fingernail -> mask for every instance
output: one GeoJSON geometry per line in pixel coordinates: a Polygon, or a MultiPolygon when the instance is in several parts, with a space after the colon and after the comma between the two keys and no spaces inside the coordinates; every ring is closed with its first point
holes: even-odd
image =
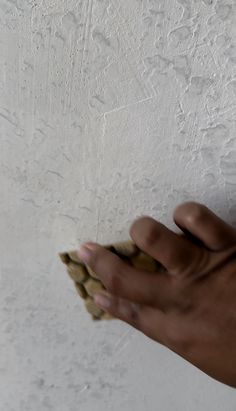
{"type": "Polygon", "coordinates": [[[108,309],[111,305],[111,301],[109,297],[107,295],[103,294],[96,294],[94,297],[95,304],[104,309],[108,309]]]}
{"type": "Polygon", "coordinates": [[[83,262],[88,263],[90,262],[93,256],[93,249],[86,245],[82,245],[77,252],[78,256],[83,262]]]}
{"type": "Polygon", "coordinates": [[[93,242],[87,242],[83,244],[82,245],[82,246],[90,249],[93,250],[97,247],[97,244],[93,242]]]}

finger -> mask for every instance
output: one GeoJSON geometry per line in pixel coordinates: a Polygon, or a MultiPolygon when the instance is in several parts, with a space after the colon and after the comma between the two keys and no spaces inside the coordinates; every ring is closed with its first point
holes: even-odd
{"type": "Polygon", "coordinates": [[[96,304],[102,309],[110,314],[114,317],[123,321],[129,324],[157,341],[162,342],[164,334],[165,315],[160,311],[147,306],[136,304],[132,302],[125,299],[119,298],[107,292],[102,292],[95,295],[94,299],[96,304]]]}
{"type": "Polygon", "coordinates": [[[168,276],[155,273],[147,272],[138,270],[127,263],[113,253],[102,247],[97,244],[91,243],[87,243],[81,247],[78,253],[79,257],[96,273],[104,285],[106,289],[114,295],[142,304],[158,304],[159,300],[161,304],[166,299],[169,292],[169,280],[168,276]]]}
{"type": "Polygon", "coordinates": [[[105,311],[112,315],[112,316],[128,323],[136,328],[141,328],[141,310],[139,305],[128,300],[120,298],[107,292],[102,292],[95,295],[94,298],[95,304],[105,311]]]}
{"type": "Polygon", "coordinates": [[[193,202],[189,202],[179,206],[174,213],[174,221],[183,231],[187,231],[196,237],[205,244],[206,247],[213,251],[222,250],[236,243],[236,230],[232,227],[226,223],[217,216],[210,210],[206,206],[193,202]]]}
{"type": "Polygon", "coordinates": [[[133,240],[137,245],[141,249],[161,263],[171,274],[187,274],[191,273],[192,269],[197,269],[200,261],[200,248],[199,248],[182,236],[182,237],[176,234],[160,223],[149,217],[142,217],[135,222],[131,228],[130,233],[133,240]]]}

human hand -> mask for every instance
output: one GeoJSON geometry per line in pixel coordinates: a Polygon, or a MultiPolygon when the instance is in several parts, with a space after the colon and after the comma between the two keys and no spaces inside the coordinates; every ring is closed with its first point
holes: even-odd
{"type": "Polygon", "coordinates": [[[149,217],[142,217],[132,224],[130,232],[132,238],[139,248],[157,260],[165,269],[155,273],[137,270],[106,249],[95,243],[86,243],[79,250],[79,257],[96,272],[108,291],[95,295],[95,303],[109,313],[133,326],[154,340],[169,348],[212,377],[224,383],[236,387],[236,230],[224,222],[204,206],[196,203],[185,203],[177,208],[174,214],[174,222],[183,231],[182,235],[176,234],[160,223],[149,217]]]}

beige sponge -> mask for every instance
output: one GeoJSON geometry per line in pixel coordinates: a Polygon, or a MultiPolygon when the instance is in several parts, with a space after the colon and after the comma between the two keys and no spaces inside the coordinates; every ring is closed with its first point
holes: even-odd
{"type": "MultiPolygon", "coordinates": [[[[105,290],[105,288],[99,279],[95,272],[94,272],[78,258],[77,251],[69,251],[71,252],[60,253],[60,257],[62,261],[67,267],[67,271],[72,280],[74,281],[76,289],[81,298],[85,299],[85,304],[87,311],[91,314],[93,319],[97,320],[113,318],[96,306],[93,300],[94,295],[100,291],[105,290]]],[[[117,255],[131,265],[137,268],[152,272],[159,271],[160,269],[160,264],[151,257],[144,253],[132,242],[126,242],[105,246],[104,247],[117,255]]]]}

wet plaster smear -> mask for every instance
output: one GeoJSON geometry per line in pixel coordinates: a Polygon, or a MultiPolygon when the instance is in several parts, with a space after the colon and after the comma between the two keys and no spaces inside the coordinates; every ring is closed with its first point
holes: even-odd
{"type": "Polygon", "coordinates": [[[235,0],[17,0],[0,0],[0,263],[0,411],[227,411],[236,411],[236,392],[212,380],[170,352],[121,322],[92,323],[57,257],[57,252],[78,246],[79,242],[90,239],[102,242],[125,240],[132,220],[141,214],[150,214],[171,226],[170,213],[179,202],[192,199],[204,202],[230,222],[236,223],[236,6],[235,0]]]}

